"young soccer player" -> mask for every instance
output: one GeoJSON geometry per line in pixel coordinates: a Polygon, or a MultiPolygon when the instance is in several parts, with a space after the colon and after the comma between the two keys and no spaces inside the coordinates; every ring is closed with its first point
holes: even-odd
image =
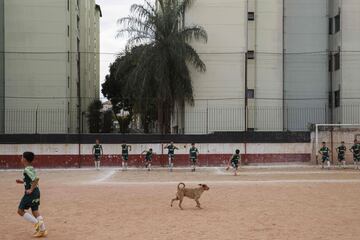
{"type": "Polygon", "coordinates": [[[151,171],[151,167],[152,159],[153,151],[151,147],[148,151],[146,150],[144,150],[141,154],[141,155],[145,153],[145,169],[146,167],[148,171],[151,171]]]}
{"type": "Polygon", "coordinates": [[[355,169],[359,169],[360,157],[360,145],[357,140],[356,138],[354,141],[354,145],[352,146],[350,150],[353,154],[354,167],[355,169]]]}
{"type": "Polygon", "coordinates": [[[342,141],[340,146],[336,148],[338,155],[339,166],[342,166],[344,169],[346,164],[345,158],[346,148],[344,141],[342,141]]]}
{"type": "Polygon", "coordinates": [[[164,147],[164,149],[168,149],[168,155],[169,167],[169,171],[172,171],[173,169],[173,162],[175,154],[175,148],[176,150],[180,149],[176,147],[172,141],[170,144],[164,147]]]}
{"type": "Polygon", "coordinates": [[[103,149],[101,144],[100,146],[99,139],[96,139],[96,144],[93,146],[92,151],[93,156],[94,154],[94,158],[95,168],[98,170],[100,170],[100,161],[101,157],[103,154],[103,149]]]}
{"type": "Polygon", "coordinates": [[[190,164],[191,162],[192,170],[190,171],[195,172],[196,170],[196,166],[198,158],[199,151],[198,150],[195,146],[195,143],[192,143],[189,152],[190,164]]]}
{"type": "Polygon", "coordinates": [[[234,176],[237,176],[237,172],[239,164],[239,163],[241,160],[240,150],[238,149],[236,149],[235,154],[233,154],[231,158],[229,160],[228,166],[226,170],[229,170],[230,166],[230,163],[231,165],[234,169],[234,176]]]}
{"type": "Polygon", "coordinates": [[[326,162],[328,169],[330,169],[330,149],[326,146],[326,142],[322,142],[322,146],[319,151],[319,152],[322,156],[322,168],[324,168],[326,162]]]}
{"type": "Polygon", "coordinates": [[[122,167],[123,171],[126,171],[128,166],[128,155],[130,150],[131,152],[131,146],[126,144],[125,142],[121,145],[122,149],[122,167]]]}
{"type": "Polygon", "coordinates": [[[40,214],[39,210],[40,200],[40,191],[38,185],[39,179],[36,174],[36,172],[32,164],[34,157],[34,153],[30,152],[24,152],[22,156],[21,161],[25,168],[23,172],[23,176],[24,176],[23,180],[19,179],[16,180],[16,183],[20,184],[24,184],[25,189],[25,193],[20,202],[18,209],[18,214],[26,220],[34,225],[36,232],[32,235],[35,237],[46,237],[47,233],[44,222],[43,218],[40,214]],[[29,210],[30,207],[32,211],[32,215],[24,210],[29,210]]]}

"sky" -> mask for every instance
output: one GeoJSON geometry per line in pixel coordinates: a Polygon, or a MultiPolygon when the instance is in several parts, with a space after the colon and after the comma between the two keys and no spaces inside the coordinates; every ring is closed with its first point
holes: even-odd
{"type": "MultiPolygon", "coordinates": [[[[143,3],[143,0],[96,0],[97,4],[99,4],[101,8],[103,16],[100,20],[100,49],[101,55],[100,62],[100,85],[104,82],[105,77],[109,71],[109,66],[115,59],[117,54],[124,50],[126,43],[126,37],[116,38],[117,31],[120,27],[117,23],[118,19],[129,15],[131,5],[135,3],[143,3]]],[[[104,100],[102,94],[99,96],[104,100]]]]}

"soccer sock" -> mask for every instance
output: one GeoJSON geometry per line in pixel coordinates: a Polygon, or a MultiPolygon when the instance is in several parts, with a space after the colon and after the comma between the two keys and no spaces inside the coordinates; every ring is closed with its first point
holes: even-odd
{"type": "Polygon", "coordinates": [[[100,161],[98,161],[98,169],[100,169],[100,161]]]}
{"type": "Polygon", "coordinates": [[[327,161],[327,165],[330,169],[330,161],[327,161]]]}
{"type": "Polygon", "coordinates": [[[45,231],[46,230],[44,220],[43,222],[43,218],[44,217],[41,216],[37,217],[38,222],[39,221],[42,221],[42,224],[40,226],[40,231],[45,231]]]}
{"type": "Polygon", "coordinates": [[[23,217],[25,220],[34,224],[38,223],[38,220],[32,215],[28,213],[25,213],[23,217]]]}
{"type": "Polygon", "coordinates": [[[94,164],[95,164],[95,168],[97,168],[97,161],[95,161],[94,164]]]}

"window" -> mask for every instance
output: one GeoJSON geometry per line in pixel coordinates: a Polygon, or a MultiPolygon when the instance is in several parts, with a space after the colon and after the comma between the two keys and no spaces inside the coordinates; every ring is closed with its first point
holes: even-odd
{"type": "Polygon", "coordinates": [[[67,9],[69,12],[70,8],[70,0],[67,0],[67,9]]]}
{"type": "Polygon", "coordinates": [[[251,50],[247,52],[247,59],[254,59],[255,58],[255,54],[253,50],[251,50]]]}
{"type": "Polygon", "coordinates": [[[333,18],[329,18],[329,35],[332,35],[333,33],[333,18]]]}
{"type": "Polygon", "coordinates": [[[335,17],[335,33],[339,32],[340,30],[340,23],[341,25],[340,20],[340,13],[336,16],[335,17]]]}
{"type": "Polygon", "coordinates": [[[248,12],[248,21],[254,21],[255,19],[255,17],[254,12],[248,12]]]}
{"type": "Polygon", "coordinates": [[[67,79],[68,87],[69,89],[70,87],[70,79],[69,75],[67,79]]]}
{"type": "Polygon", "coordinates": [[[247,98],[250,99],[254,99],[255,95],[255,93],[254,89],[247,89],[247,98]]]}
{"type": "Polygon", "coordinates": [[[338,91],[335,91],[335,107],[340,107],[340,90],[336,90],[338,91]]]}
{"type": "Polygon", "coordinates": [[[334,69],[335,71],[340,69],[340,53],[336,53],[334,56],[334,66],[335,64],[334,69]]]}
{"type": "Polygon", "coordinates": [[[68,24],[67,29],[67,34],[69,38],[70,35],[70,28],[68,24]]]}
{"type": "Polygon", "coordinates": [[[328,67],[328,71],[331,72],[333,71],[333,57],[331,53],[329,56],[328,67]]]}
{"type": "Polygon", "coordinates": [[[332,92],[329,92],[328,97],[328,102],[329,108],[333,108],[333,97],[332,92]]]}

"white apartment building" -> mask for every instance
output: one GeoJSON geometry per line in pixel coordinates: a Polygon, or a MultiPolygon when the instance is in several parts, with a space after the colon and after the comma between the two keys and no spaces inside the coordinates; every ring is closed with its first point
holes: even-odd
{"type": "Polygon", "coordinates": [[[92,100],[99,98],[99,19],[101,15],[101,8],[92,0],[0,0],[0,24],[3,28],[0,35],[0,47],[5,53],[0,60],[0,91],[0,109],[2,109],[0,117],[0,132],[9,133],[75,133],[87,129],[84,113],[92,100]]]}
{"type": "Polygon", "coordinates": [[[195,102],[193,106],[186,105],[184,109],[176,109],[172,125],[174,132],[195,133],[207,133],[219,131],[292,131],[307,130],[310,123],[359,123],[360,89],[359,78],[360,64],[360,0],[256,0],[197,0],[186,13],[185,25],[197,24],[204,27],[209,37],[207,44],[197,43],[193,44],[207,66],[207,73],[192,72],[195,102]],[[335,65],[329,73],[329,64],[335,65]],[[330,23],[333,32],[329,32],[330,23]]]}

